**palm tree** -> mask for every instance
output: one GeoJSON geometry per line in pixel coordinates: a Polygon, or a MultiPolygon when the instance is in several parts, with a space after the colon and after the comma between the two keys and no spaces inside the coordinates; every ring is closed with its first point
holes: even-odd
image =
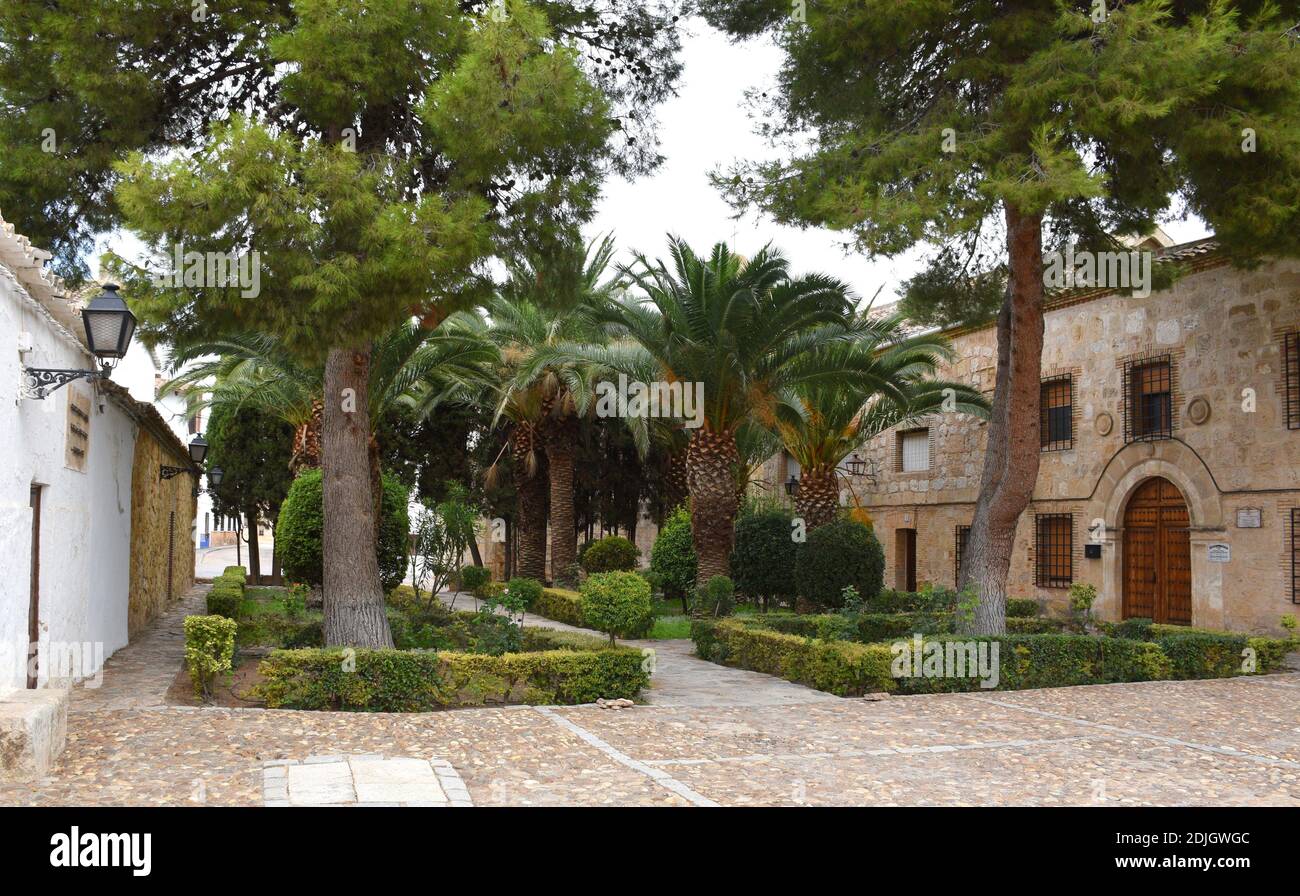
{"type": "Polygon", "coordinates": [[[778,421],[776,428],[786,451],[800,464],[801,476],[795,498],[796,509],[809,531],[834,520],[840,504],[837,467],[852,451],[891,427],[911,423],[936,412],[961,412],[987,418],[989,405],[979,392],[964,384],[933,379],[938,364],[951,358],[950,344],[938,333],[905,338],[902,317],[891,316],[862,323],[858,342],[832,344],[820,351],[832,365],[855,371],[855,376],[839,381],[811,381],[796,390],[801,414],[778,421]]]}
{"type": "Polygon", "coordinates": [[[679,238],[669,238],[670,266],[638,255],[624,273],[645,295],[645,301],[615,301],[595,316],[629,338],[606,346],[557,346],[544,359],[583,358],[642,381],[703,385],[704,403],[699,427],[691,429],[686,461],[694,540],[701,580],[728,573],[738,501],[737,481],[743,466],[735,435],[747,420],[772,428],[780,417],[798,415],[789,391],[800,384],[852,372],[834,371],[818,360],[818,349],[856,337],[849,287],[822,274],[791,278],[785,257],[766,247],[747,262],[719,242],[708,256],[699,256],[679,238]]]}
{"type": "Polygon", "coordinates": [[[491,321],[490,337],[507,355],[514,374],[501,390],[502,405],[524,395],[537,404],[538,417],[526,427],[518,427],[521,442],[515,453],[531,450],[533,441],[540,440],[546,455],[549,490],[551,578],[555,581],[567,580],[576,561],[577,543],[574,498],[574,458],[577,451],[580,419],[589,412],[593,387],[593,365],[574,358],[537,367],[528,363],[529,358],[556,345],[574,342],[600,343],[604,339],[591,313],[609,304],[622,284],[619,279],[604,279],[615,248],[611,235],[582,246],[566,245],[554,258],[521,260],[510,266],[510,277],[497,298],[487,306],[491,321]]]}

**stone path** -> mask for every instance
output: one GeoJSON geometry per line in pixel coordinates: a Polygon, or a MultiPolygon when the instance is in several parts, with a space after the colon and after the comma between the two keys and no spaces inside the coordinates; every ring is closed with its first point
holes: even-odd
{"type": "MultiPolygon", "coordinates": [[[[309,771],[297,796],[360,803],[386,792],[357,786],[360,756],[375,755],[415,761],[413,774],[432,784],[418,764],[436,756],[460,773],[465,797],[476,805],[1300,805],[1300,676],[1286,675],[1203,681],[1138,683],[988,694],[949,694],[868,700],[836,699],[801,688],[803,701],[747,693],[753,680],[708,665],[736,688],[720,703],[715,689],[695,694],[694,659],[665,641],[656,704],[612,711],[596,707],[500,707],[405,715],[156,706],[163,673],[177,670],[180,655],[147,635],[110,662],[103,694],[75,694],[66,750],[48,778],[33,785],[0,784],[0,805],[256,805],[295,798],[292,768],[325,758],[337,787],[315,787],[309,771]],[[131,703],[118,676],[143,686],[144,696],[131,703]],[[284,767],[284,797],[275,785],[275,767],[284,767]],[[351,800],[342,784],[342,766],[352,775],[351,800]]],[[[429,764],[448,805],[461,797],[429,764]]],[[[158,628],[179,630],[167,619],[158,628]]]]}
{"type": "Polygon", "coordinates": [[[464,783],[450,763],[442,759],[423,759],[374,755],[312,756],[300,762],[293,760],[272,760],[265,763],[263,770],[263,800],[267,807],[309,806],[402,807],[471,807],[472,802],[464,783]]]}

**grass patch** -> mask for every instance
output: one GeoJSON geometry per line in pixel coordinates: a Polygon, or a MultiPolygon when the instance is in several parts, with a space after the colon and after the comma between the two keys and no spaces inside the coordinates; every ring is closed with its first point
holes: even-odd
{"type": "Polygon", "coordinates": [[[678,614],[657,616],[650,632],[646,637],[651,640],[686,639],[690,637],[691,621],[689,617],[678,614]]]}

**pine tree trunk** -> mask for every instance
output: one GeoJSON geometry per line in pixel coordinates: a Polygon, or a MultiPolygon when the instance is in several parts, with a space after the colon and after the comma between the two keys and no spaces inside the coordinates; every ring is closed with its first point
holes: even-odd
{"type": "Polygon", "coordinates": [[[545,444],[548,466],[550,513],[551,579],[557,583],[570,583],[570,569],[576,564],[577,538],[573,487],[574,469],[574,458],[578,436],[578,424],[576,418],[565,416],[549,420],[545,428],[545,444]]]}
{"type": "Polygon", "coordinates": [[[374,498],[370,462],[370,427],[367,403],[370,358],[368,347],[361,346],[350,349],[334,348],[327,355],[324,384],[324,406],[320,441],[323,478],[323,556],[324,632],[326,645],[377,648],[393,647],[380,580],[375,539],[374,498]]]}
{"type": "Polygon", "coordinates": [[[536,427],[528,423],[518,423],[511,433],[511,447],[517,499],[517,548],[514,575],[544,581],[546,570],[546,511],[547,485],[538,462],[536,441],[537,437],[536,427]]]}
{"type": "Polygon", "coordinates": [[[971,583],[980,594],[970,630],[976,634],[1003,634],[1006,627],[1007,581],[1017,525],[1031,499],[1038,472],[1040,456],[1040,422],[1039,418],[1041,363],[1044,334],[1041,215],[1023,215],[1008,204],[1006,211],[1010,272],[1007,298],[997,320],[998,352],[997,377],[980,490],[960,579],[964,587],[971,583]]]}
{"type": "Polygon", "coordinates": [[[834,467],[820,465],[803,470],[799,483],[799,489],[794,498],[797,513],[804,521],[807,530],[810,531],[835,520],[838,514],[839,502],[839,481],[834,467]]]}
{"type": "Polygon", "coordinates": [[[734,526],[738,505],[735,471],[739,465],[739,454],[734,437],[730,433],[720,434],[701,428],[694,431],[687,453],[688,486],[691,499],[691,514],[693,542],[698,560],[697,582],[703,584],[714,575],[730,575],[730,556],[734,541],[734,526]]]}

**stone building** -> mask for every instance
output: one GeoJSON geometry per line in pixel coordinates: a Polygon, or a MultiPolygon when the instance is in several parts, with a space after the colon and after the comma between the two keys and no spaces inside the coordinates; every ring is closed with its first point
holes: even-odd
{"type": "MultiPolygon", "coordinates": [[[[1010,575],[1011,595],[1036,598],[1051,612],[1064,613],[1071,582],[1093,583],[1100,593],[1094,610],[1102,618],[1150,617],[1163,622],[1250,631],[1278,631],[1281,616],[1300,609],[1300,261],[1279,259],[1249,271],[1230,267],[1211,239],[1160,249],[1159,257],[1178,260],[1187,272],[1173,287],[1142,298],[1101,289],[1067,291],[1049,298],[1042,369],[1041,466],[1031,504],[1019,521],[1010,575]]],[[[886,587],[953,586],[979,489],[986,435],[985,423],[955,413],[884,433],[862,449],[869,475],[845,476],[843,497],[867,507],[886,554],[886,587]]],[[[993,395],[997,332],[990,326],[950,332],[957,359],[942,374],[993,395]]],[[[766,473],[772,487],[798,473],[788,457],[768,463],[766,473]]]]}
{"type": "Polygon", "coordinates": [[[163,481],[160,467],[192,467],[187,448],[151,403],[137,400],[117,381],[77,379],[39,398],[26,374],[28,368],[88,370],[99,366],[85,345],[78,301],[46,267],[48,257],[0,219],[0,565],[0,770],[35,775],[57,750],[66,686],[79,680],[92,687],[104,661],[194,583],[194,479],[184,474],[163,481]]]}

